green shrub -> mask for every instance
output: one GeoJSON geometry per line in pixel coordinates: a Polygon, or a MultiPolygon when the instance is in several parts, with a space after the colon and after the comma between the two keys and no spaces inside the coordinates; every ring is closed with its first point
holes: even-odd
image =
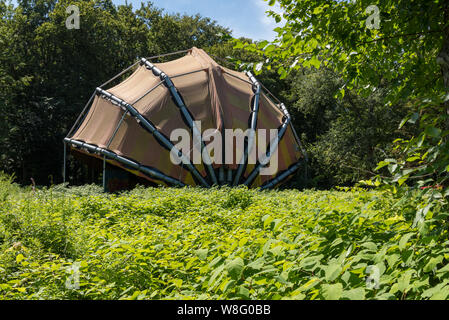
{"type": "MultiPolygon", "coordinates": [[[[4,299],[426,299],[447,298],[449,291],[449,258],[447,213],[438,202],[425,210],[424,218],[417,222],[416,213],[424,203],[416,193],[401,200],[399,195],[380,190],[346,189],[331,191],[264,191],[224,188],[200,189],[142,188],[116,195],[74,190],[63,186],[34,192],[24,189],[16,190],[3,200],[0,209],[0,296],[4,299]]],[[[0,188],[12,188],[9,180],[2,180],[0,188]]]]}

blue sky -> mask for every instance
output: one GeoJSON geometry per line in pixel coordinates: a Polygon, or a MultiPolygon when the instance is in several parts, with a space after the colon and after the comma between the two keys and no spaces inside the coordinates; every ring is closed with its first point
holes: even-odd
{"type": "MultiPolygon", "coordinates": [[[[272,30],[277,26],[275,22],[271,17],[267,17],[266,10],[272,9],[265,0],[261,0],[151,0],[156,7],[163,8],[166,13],[185,13],[189,15],[193,15],[197,13],[217,21],[219,24],[232,30],[234,38],[243,36],[257,40],[273,40],[275,35],[272,30]]],[[[132,3],[134,8],[140,7],[141,0],[128,0],[128,3],[132,3]]],[[[113,0],[117,4],[125,4],[125,0],[113,0]]]]}
{"type": "MultiPolygon", "coordinates": [[[[194,15],[198,13],[205,17],[208,17],[215,21],[219,24],[232,30],[234,37],[247,37],[256,40],[274,40],[276,33],[272,30],[278,26],[275,22],[273,18],[267,16],[266,11],[269,10],[280,12],[280,9],[268,6],[268,2],[263,0],[150,0],[155,6],[163,9],[167,13],[179,13],[183,14],[194,15]]],[[[147,3],[147,0],[127,0],[135,8],[139,8],[142,1],[147,3]]],[[[112,0],[116,5],[125,4],[125,0],[112,0]]],[[[17,0],[11,0],[13,4],[17,4],[17,0]]]]}

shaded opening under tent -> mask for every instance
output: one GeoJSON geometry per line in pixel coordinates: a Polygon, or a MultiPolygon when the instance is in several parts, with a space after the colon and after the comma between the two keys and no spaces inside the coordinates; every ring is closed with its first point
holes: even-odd
{"type": "Polygon", "coordinates": [[[113,179],[124,182],[135,177],[152,185],[183,186],[243,185],[265,189],[273,188],[289,179],[308,158],[291,123],[291,117],[285,106],[250,73],[237,72],[219,65],[203,50],[195,48],[167,55],[184,54],[181,58],[162,63],[151,63],[156,57],[141,59],[95,90],[91,98],[64,140],[64,180],[66,180],[66,160],[67,148],[73,154],[82,154],[102,161],[103,185],[106,190],[121,189],[109,187],[113,179]],[[180,129],[189,133],[190,147],[186,150],[170,139],[174,131],[180,129]],[[248,132],[241,144],[226,134],[226,129],[239,130],[248,132]],[[111,82],[132,71],[131,75],[117,85],[106,88],[111,82]],[[265,169],[274,162],[276,170],[267,174],[265,169]],[[214,139],[221,139],[221,149],[214,148],[214,139]],[[199,153],[202,161],[194,161],[199,153]],[[266,135],[257,134],[265,129],[266,135]],[[270,129],[275,132],[270,136],[270,129]],[[180,161],[173,162],[174,157],[180,161]]]}

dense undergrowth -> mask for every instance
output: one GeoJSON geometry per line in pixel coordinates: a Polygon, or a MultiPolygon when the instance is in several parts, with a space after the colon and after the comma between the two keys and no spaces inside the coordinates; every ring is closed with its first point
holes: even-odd
{"type": "Polygon", "coordinates": [[[449,258],[447,213],[439,202],[438,190],[434,190],[432,205],[423,207],[422,196],[408,194],[401,200],[401,195],[382,190],[343,189],[332,191],[259,191],[243,189],[198,189],[138,188],[131,192],[118,195],[104,194],[95,186],[72,188],[57,186],[47,189],[22,188],[12,183],[8,177],[0,177],[0,299],[446,299],[449,294],[449,258]]]}

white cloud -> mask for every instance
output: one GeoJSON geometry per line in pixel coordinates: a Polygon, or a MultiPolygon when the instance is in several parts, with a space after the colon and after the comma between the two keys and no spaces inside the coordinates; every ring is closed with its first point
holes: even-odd
{"type": "Polygon", "coordinates": [[[252,0],[255,8],[257,10],[258,22],[262,24],[263,34],[265,36],[261,37],[268,40],[273,40],[277,34],[272,30],[284,24],[284,20],[277,24],[274,18],[268,15],[267,11],[273,11],[281,15],[283,12],[278,3],[276,2],[274,6],[269,6],[268,2],[263,0],[252,0]]]}

